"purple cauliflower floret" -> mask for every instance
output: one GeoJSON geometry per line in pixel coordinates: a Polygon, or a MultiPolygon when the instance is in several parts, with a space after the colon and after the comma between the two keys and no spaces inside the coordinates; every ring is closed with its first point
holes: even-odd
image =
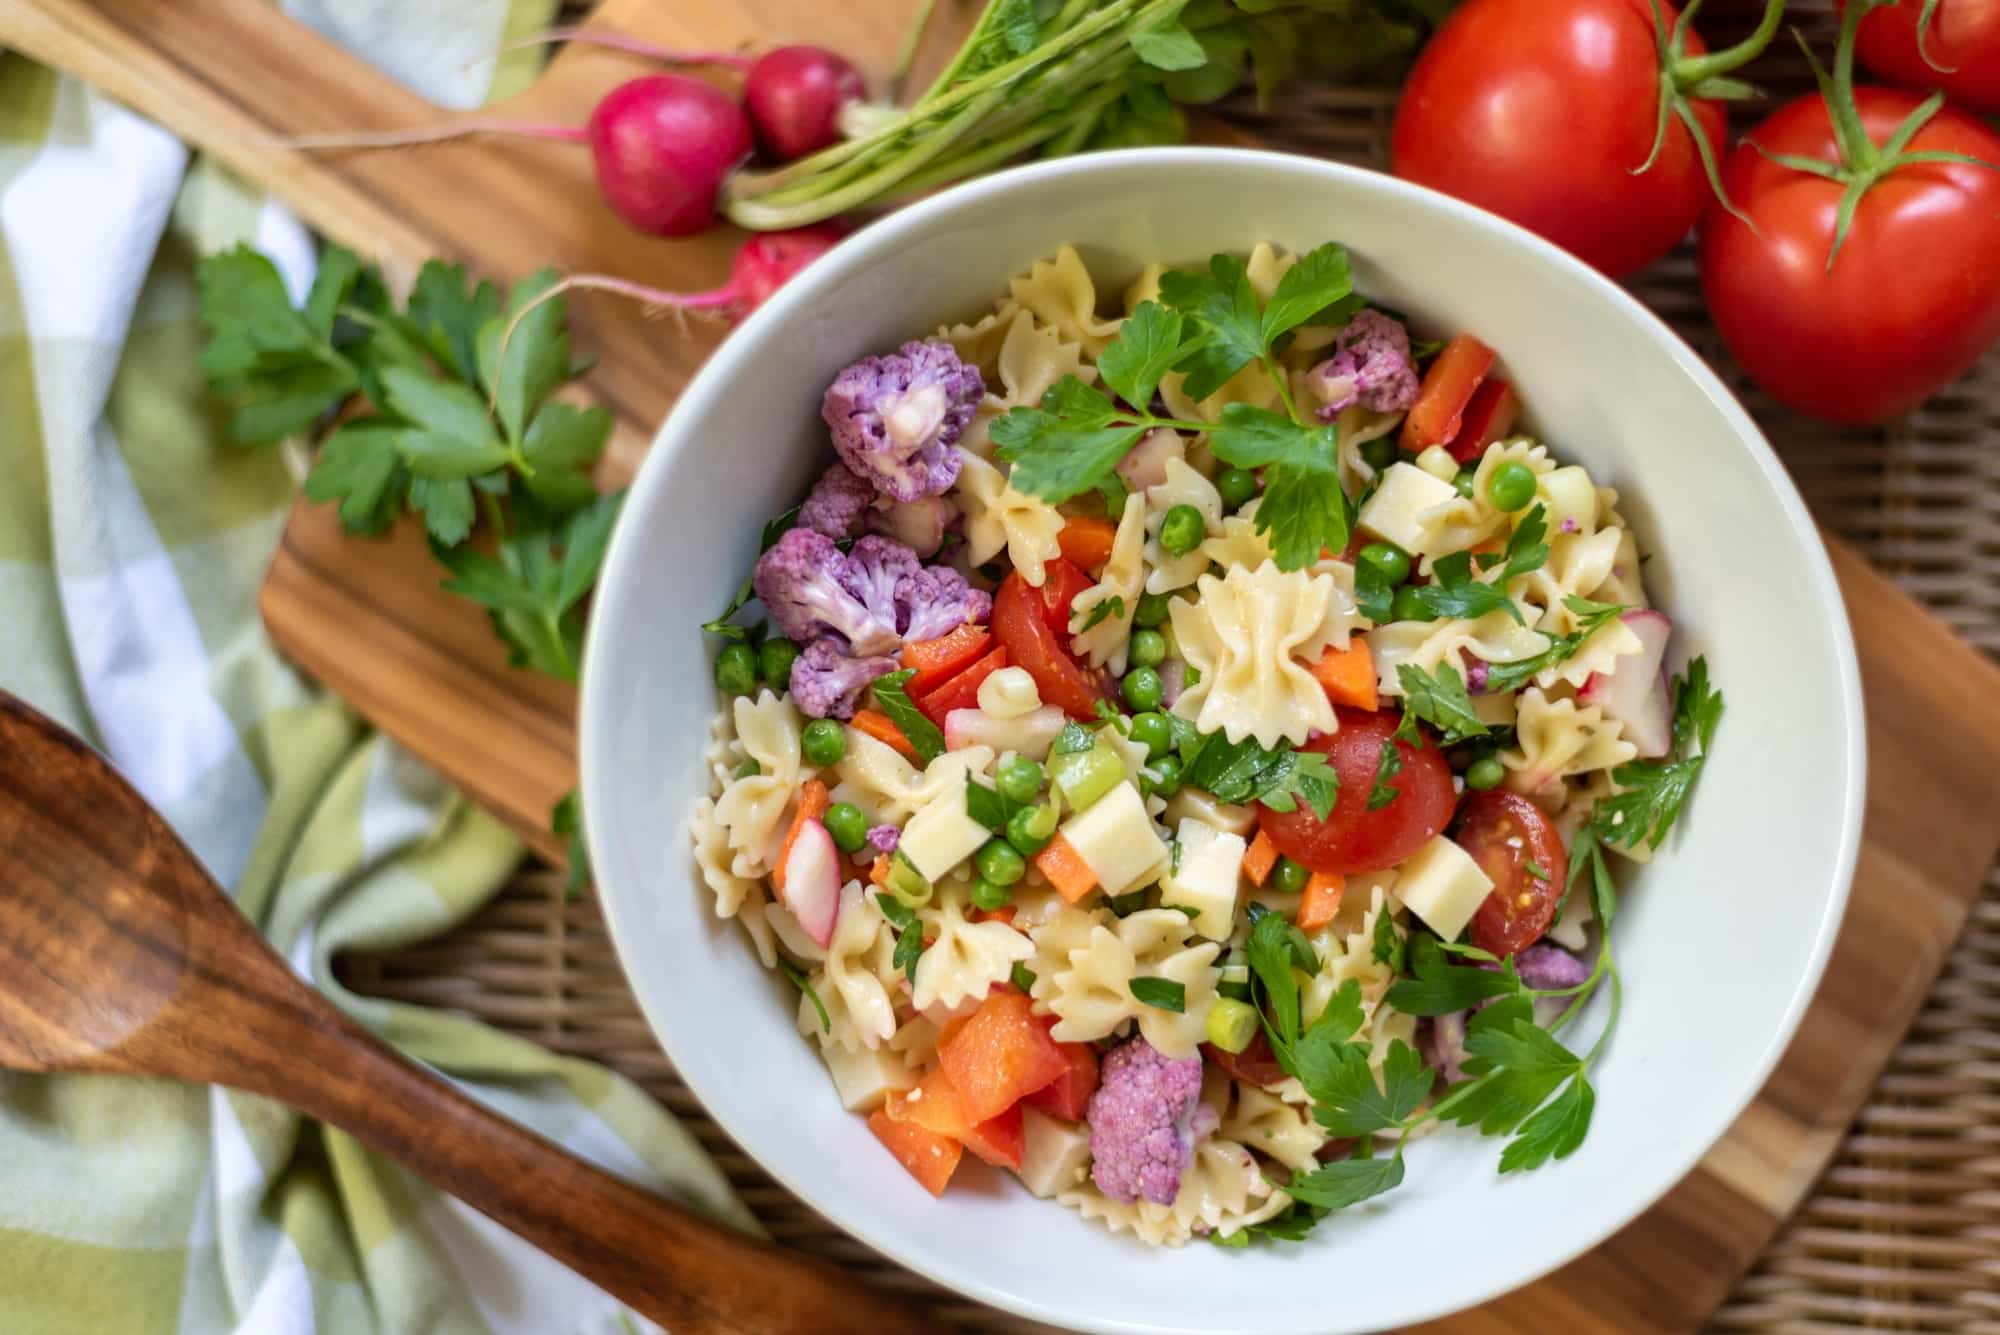
{"type": "Polygon", "coordinates": [[[1107,1197],[1128,1204],[1141,1197],[1162,1206],[1173,1203],[1198,1139],[1215,1129],[1216,1111],[1199,1103],[1203,1069],[1200,1058],[1169,1059],[1139,1036],[1103,1056],[1099,1085],[1087,1104],[1093,1182],[1107,1197]]]}
{"type": "Polygon", "coordinates": [[[986,390],[978,368],[963,363],[949,344],[935,341],[906,343],[896,354],[862,359],[843,370],[825,392],[821,411],[843,463],[878,491],[896,500],[909,501],[945,492],[956,478],[960,465],[955,446],[986,390]]]}
{"type": "Polygon", "coordinates": [[[781,631],[796,643],[805,644],[836,634],[850,652],[864,657],[892,652],[900,640],[894,598],[895,583],[902,574],[920,569],[913,554],[898,545],[874,538],[862,538],[851,554],[842,553],[832,538],[808,528],[793,527],[759,559],[752,576],[755,593],[781,631]],[[886,544],[895,567],[884,580],[867,567],[862,544],[886,544]]]}
{"type": "Polygon", "coordinates": [[[876,494],[872,486],[841,463],[835,461],[816,483],[799,511],[797,525],[836,540],[851,539],[863,531],[876,494]]]}
{"type": "Polygon", "coordinates": [[[837,640],[829,636],[812,641],[793,662],[789,682],[793,702],[807,717],[848,719],[853,715],[861,697],[875,679],[897,669],[897,659],[887,656],[848,657],[837,640]]]}
{"type": "Polygon", "coordinates": [[[868,844],[880,853],[886,854],[894,852],[899,843],[900,833],[899,828],[891,824],[879,824],[868,829],[866,837],[868,844]]]}
{"type": "Polygon", "coordinates": [[[960,573],[947,567],[934,566],[925,568],[898,588],[897,602],[907,640],[918,642],[937,638],[970,621],[984,620],[991,614],[992,595],[972,587],[960,573]]]}
{"type": "MultiPolygon", "coordinates": [[[[1536,990],[1563,990],[1581,985],[1589,976],[1589,967],[1563,947],[1542,941],[1514,954],[1516,969],[1526,987],[1536,990]]],[[[1490,1000],[1468,1010],[1437,1016],[1431,1021],[1423,1044],[1427,1061],[1448,1083],[1463,1079],[1463,1064],[1468,1055],[1465,1045],[1471,1015],[1490,1004],[1490,1000]]],[[[1535,1021],[1543,1027],[1555,1021],[1573,998],[1537,998],[1532,1005],[1535,1021]]],[[[1489,970],[1499,967],[1492,964],[1481,964],[1489,970]]]]}
{"type": "Polygon", "coordinates": [[[1318,414],[1322,421],[1330,421],[1357,402],[1375,412],[1400,411],[1412,406],[1418,394],[1419,382],[1408,335],[1401,323],[1375,310],[1362,310],[1337,334],[1334,353],[1310,372],[1314,386],[1324,403],[1318,414]]]}

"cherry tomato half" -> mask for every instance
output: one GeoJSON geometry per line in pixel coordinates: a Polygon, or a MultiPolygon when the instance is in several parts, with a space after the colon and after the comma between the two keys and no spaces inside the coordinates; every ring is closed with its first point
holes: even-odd
{"type": "Polygon", "coordinates": [[[1062,630],[1058,632],[1049,600],[1062,596],[1056,581],[1069,579],[1057,569],[1065,566],[1084,582],[1074,591],[1089,587],[1088,577],[1065,561],[1050,562],[1049,578],[1041,590],[1029,585],[1018,571],[1008,573],[995,597],[992,619],[993,632],[1006,652],[1006,661],[1027,671],[1036,682],[1042,701],[1060,706],[1070,717],[1087,722],[1095,717],[1096,703],[1105,697],[1099,680],[1076,662],[1067,649],[1067,609],[1074,592],[1061,602],[1062,630]]]}
{"type": "Polygon", "coordinates": [[[1499,956],[1511,955],[1540,939],[1551,926],[1567,880],[1568,858],[1560,837],[1546,815],[1527,798],[1501,789],[1471,793],[1464,804],[1456,840],[1493,882],[1494,889],[1477,910],[1469,927],[1472,944],[1499,956]]]}
{"type": "Polygon", "coordinates": [[[1455,801],[1450,771],[1440,748],[1428,738],[1420,748],[1398,741],[1402,770],[1391,782],[1401,795],[1375,811],[1368,810],[1384,742],[1391,738],[1399,720],[1393,715],[1337,706],[1338,730],[1299,748],[1324,754],[1339,779],[1339,797],[1327,820],[1322,821],[1303,802],[1287,814],[1259,807],[1260,825],[1280,851],[1314,871],[1345,874],[1376,870],[1399,863],[1440,832],[1451,819],[1455,801]]]}

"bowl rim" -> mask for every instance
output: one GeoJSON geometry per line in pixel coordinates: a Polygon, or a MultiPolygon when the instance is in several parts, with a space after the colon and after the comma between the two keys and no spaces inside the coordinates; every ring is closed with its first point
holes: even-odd
{"type": "MultiPolygon", "coordinates": [[[[1393,207],[1433,211],[1467,227],[1499,233],[1503,242],[1561,266],[1649,334],[1660,352],[1707,397],[1778,500],[1788,538],[1803,550],[1810,573],[1808,591],[1833,630],[1845,773],[1839,809],[1834,881],[1816,923],[1807,965],[1723,1120],[1654,1174],[1654,1180],[1594,1234],[1541,1258],[1506,1283],[1415,1304],[1402,1320],[1414,1324],[1470,1309],[1533,1283],[1606,1242],[1685,1180],[1762,1092],[1817,993],[1844,916],[1857,864],[1866,794],[1866,727],[1857,656],[1845,605],[1826,548],[1801,496],[1754,419],[1709,366],[1665,321],[1615,282],[1533,232],[1471,204],[1378,171],[1276,150],[1194,146],[1114,150],[1026,165],[968,181],[898,210],[852,234],[746,319],[705,362],[663,421],[629,488],[628,508],[645,509],[665,486],[669,434],[681,419],[696,420],[701,400],[732,376],[768,333],[807,308],[823,287],[894,250],[901,237],[1029,184],[1123,166],[1186,173],[1233,164],[1322,178],[1393,207]]],[[[1079,1319],[939,1258],[912,1259],[886,1251],[841,1200],[774,1168],[753,1145],[743,1150],[785,1189],[875,1252],[960,1294],[1007,1312],[1059,1326],[1128,1335],[1141,1329],[1125,1321],[1079,1319]]],[[[610,754],[611,720],[594,685],[600,639],[612,633],[594,616],[587,630],[580,693],[579,764],[584,832],[594,846],[606,835],[592,777],[595,761],[610,754]]],[[[622,970],[641,957],[638,892],[599,891],[598,900],[622,970]],[[632,898],[631,916],[620,905],[632,898]]],[[[600,602],[617,602],[614,591],[645,577],[625,556],[632,544],[622,523],[614,531],[602,568],[600,602]]],[[[646,1024],[671,1060],[673,1026],[633,987],[646,1024]]],[[[1316,1326],[1280,1320],[1257,1325],[1262,1335],[1309,1335],[1316,1326]]],[[[675,1070],[706,1111],[713,1105],[707,1088],[676,1061],[675,1070]]],[[[692,448],[697,434],[689,432],[678,448],[692,448]]]]}

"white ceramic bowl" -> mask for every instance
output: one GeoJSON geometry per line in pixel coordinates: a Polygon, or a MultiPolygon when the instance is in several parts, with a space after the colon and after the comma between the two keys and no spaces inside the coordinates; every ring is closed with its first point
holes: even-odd
{"type": "Polygon", "coordinates": [[[584,809],[601,897],[627,974],[660,1041],[710,1114],[776,1178],[860,1240],[968,1296],[1058,1325],[1101,1331],[1349,1332],[1397,1326],[1472,1305],[1539,1276],[1609,1236],[1685,1175],[1757,1092],[1808,1005],[1838,926],[1857,850],[1863,790],[1863,724],[1855,658],[1836,583],[1801,500],[1749,417],[1694,354],[1625,292],[1524,230],[1437,194],[1384,176],[1288,155],[1166,148],[1061,160],[990,177],[918,203],[858,233],[745,322],[703,369],[665,425],[629,496],[595,603],[581,706],[584,809]],[[1652,865],[1626,876],[1616,943],[1627,986],[1623,1021],[1594,1078],[1600,1099],[1586,1145],[1569,1161],[1503,1180],[1494,1171],[1499,1144],[1456,1130],[1413,1145],[1405,1187],[1323,1224],[1304,1245],[1147,1250],[974,1165],[934,1202],[839,1104],[813,1047],[794,1030],[791,985],[761,969],[736,924],[717,921],[691,861],[684,821],[707,782],[701,759],[715,702],[701,623],[725,603],[755,557],[762,523],[798,501],[833,454],[817,411],[823,388],[843,365],[989,308],[1011,276],[1069,241],[1112,294],[1147,261],[1194,262],[1262,240],[1301,250],[1335,239],[1350,248],[1360,288],[1434,332],[1471,331],[1498,349],[1542,438],[1619,492],[1646,552],[1652,598],[1678,620],[1671,662],[1704,652],[1729,705],[1716,750],[1680,829],[1652,865]]]}

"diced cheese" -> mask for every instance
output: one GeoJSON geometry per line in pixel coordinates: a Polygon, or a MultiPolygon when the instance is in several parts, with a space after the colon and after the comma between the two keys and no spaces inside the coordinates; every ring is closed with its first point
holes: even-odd
{"type": "Polygon", "coordinates": [[[974,853],[990,836],[990,832],[968,814],[966,785],[962,782],[945,790],[912,817],[902,832],[896,848],[924,877],[934,882],[946,875],[974,853]]]}
{"type": "Polygon", "coordinates": [[[1566,532],[1588,535],[1595,531],[1598,500],[1594,482],[1582,466],[1570,465],[1557,468],[1542,476],[1539,485],[1547,506],[1546,525],[1550,536],[1566,532]],[[1572,523],[1574,528],[1564,528],[1565,523],[1572,523]]]}
{"type": "Polygon", "coordinates": [[[1450,451],[1442,446],[1433,445],[1423,450],[1415,460],[1416,466],[1432,476],[1447,482],[1452,482],[1459,470],[1459,464],[1450,451]]]}
{"type": "Polygon", "coordinates": [[[1068,819],[1059,832],[1089,868],[1106,895],[1115,897],[1152,880],[1165,865],[1169,850],[1156,831],[1135,785],[1122,781],[1086,809],[1068,819]]]}
{"type": "Polygon", "coordinates": [[[1178,867],[1172,866],[1162,882],[1161,903],[1167,907],[1183,906],[1194,910],[1193,927],[1197,934],[1215,940],[1227,940],[1232,932],[1237,907],[1241,863],[1246,850],[1245,840],[1238,834],[1222,832],[1191,818],[1181,820],[1176,831],[1178,867]]]}
{"type": "Polygon", "coordinates": [[[1204,791],[1183,786],[1169,799],[1165,813],[1167,821],[1177,826],[1179,822],[1191,818],[1216,830],[1247,837],[1256,824],[1255,810],[1251,806],[1223,803],[1204,791]]]}
{"type": "Polygon", "coordinates": [[[1492,890],[1492,882],[1474,859],[1457,844],[1440,834],[1408,858],[1400,867],[1394,891],[1407,908],[1447,942],[1457,937],[1492,890]]]}
{"type": "Polygon", "coordinates": [[[1087,1125],[1065,1123],[1032,1108],[1023,1108],[1024,1154],[1019,1176],[1024,1185],[1037,1197],[1050,1198],[1082,1181],[1090,1161],[1089,1130],[1087,1125]]]}
{"type": "Polygon", "coordinates": [[[1457,493],[1451,482],[1435,477],[1410,463],[1396,462],[1384,472],[1380,484],[1357,515],[1359,527],[1402,548],[1413,555],[1423,553],[1430,528],[1418,518],[1423,512],[1455,500],[1457,493]]]}
{"type": "Polygon", "coordinates": [[[920,1080],[899,1054],[885,1047],[850,1052],[838,1044],[831,1044],[823,1049],[823,1055],[844,1109],[856,1112],[871,1112],[881,1106],[890,1092],[905,1091],[915,1087],[920,1080]]]}

